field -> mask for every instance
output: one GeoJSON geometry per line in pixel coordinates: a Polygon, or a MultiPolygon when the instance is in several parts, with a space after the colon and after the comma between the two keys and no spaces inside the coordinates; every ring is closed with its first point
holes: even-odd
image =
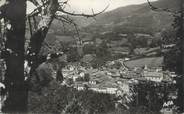
{"type": "Polygon", "coordinates": [[[146,57],[148,58],[143,58],[127,61],[126,60],[125,65],[129,68],[140,67],[144,67],[146,65],[149,67],[161,67],[163,63],[163,57],[148,57],[150,58],[146,57]]]}

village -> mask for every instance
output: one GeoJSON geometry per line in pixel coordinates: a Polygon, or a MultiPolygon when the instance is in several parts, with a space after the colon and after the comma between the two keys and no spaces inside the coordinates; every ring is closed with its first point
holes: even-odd
{"type": "Polygon", "coordinates": [[[149,68],[146,64],[143,68],[139,67],[135,67],[132,69],[127,67],[124,62],[129,61],[129,57],[124,59],[120,59],[113,61],[108,61],[105,66],[95,69],[91,67],[88,68],[84,67],[82,67],[79,62],[79,64],[72,65],[68,65],[62,70],[64,79],[63,84],[73,87],[80,91],[87,89],[98,92],[102,93],[113,94],[119,96],[123,96],[124,94],[128,94],[130,93],[130,89],[132,85],[139,83],[139,81],[152,81],[158,83],[164,82],[173,83],[177,83],[173,80],[176,76],[175,72],[163,71],[161,67],[153,68],[149,68]]]}

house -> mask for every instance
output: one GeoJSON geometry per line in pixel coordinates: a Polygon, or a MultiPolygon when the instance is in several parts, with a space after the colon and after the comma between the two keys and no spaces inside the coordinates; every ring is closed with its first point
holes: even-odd
{"type": "Polygon", "coordinates": [[[79,73],[80,77],[84,77],[85,75],[85,73],[83,72],[81,72],[79,73]]]}
{"type": "Polygon", "coordinates": [[[85,89],[85,88],[84,84],[80,83],[75,83],[74,88],[75,88],[79,91],[81,91],[85,89]]]}
{"type": "Polygon", "coordinates": [[[172,48],[177,45],[175,44],[171,44],[167,45],[163,45],[161,46],[165,49],[172,48]]]}
{"type": "Polygon", "coordinates": [[[107,93],[112,94],[116,94],[116,93],[118,89],[119,88],[113,87],[109,87],[106,89],[107,93]]]}
{"type": "Polygon", "coordinates": [[[143,71],[142,76],[146,79],[151,81],[160,82],[163,80],[163,72],[149,71],[143,71]]]}
{"type": "Polygon", "coordinates": [[[127,38],[126,37],[129,35],[125,34],[118,34],[119,36],[127,38]]]}
{"type": "Polygon", "coordinates": [[[144,37],[151,38],[153,37],[149,34],[137,33],[134,35],[137,37],[144,37]]]}
{"type": "Polygon", "coordinates": [[[107,93],[106,88],[93,87],[91,87],[90,90],[101,93],[107,93]]]}
{"type": "Polygon", "coordinates": [[[112,94],[116,94],[118,89],[118,88],[111,87],[105,88],[107,87],[92,87],[89,89],[100,93],[112,94]]]}
{"type": "Polygon", "coordinates": [[[90,79],[89,84],[95,85],[99,82],[96,80],[91,80],[90,79]]]}
{"type": "Polygon", "coordinates": [[[131,59],[129,58],[124,58],[125,61],[129,61],[131,59]]]}
{"type": "Polygon", "coordinates": [[[77,75],[73,75],[72,77],[74,82],[78,79],[79,76],[77,75]]]}
{"type": "Polygon", "coordinates": [[[128,83],[122,83],[122,86],[120,86],[121,90],[125,93],[129,93],[130,92],[130,88],[128,83]]]}

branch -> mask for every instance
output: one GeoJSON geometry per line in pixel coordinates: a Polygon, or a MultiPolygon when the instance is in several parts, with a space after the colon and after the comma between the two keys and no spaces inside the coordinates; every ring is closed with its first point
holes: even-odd
{"type": "Polygon", "coordinates": [[[56,19],[69,24],[75,24],[73,20],[71,18],[63,16],[64,15],[55,15],[55,19],[56,19]]]}
{"type": "Polygon", "coordinates": [[[27,51],[28,56],[27,54],[29,61],[28,59],[29,63],[33,62],[31,63],[35,64],[39,63],[37,59],[38,57],[38,53],[39,53],[43,42],[46,36],[52,22],[54,18],[54,16],[57,10],[58,6],[58,1],[56,0],[49,0],[49,3],[47,8],[46,6],[47,14],[43,15],[39,23],[37,28],[38,28],[36,32],[34,33],[33,34],[30,39],[30,43],[27,51]]]}
{"type": "MultiPolygon", "coordinates": [[[[29,1],[33,2],[33,4],[34,4],[38,7],[32,11],[28,16],[35,16],[41,13],[42,12],[42,8],[45,8],[46,5],[49,5],[49,1],[44,1],[42,0],[42,4],[40,5],[36,0],[31,0],[29,1]],[[32,1],[36,1],[37,2],[34,2],[32,1]]],[[[58,2],[58,3],[60,7],[63,6],[67,4],[69,0],[67,0],[63,2],[58,2]]]]}
{"type": "Polygon", "coordinates": [[[66,11],[61,7],[59,7],[58,11],[62,12],[62,13],[74,16],[81,16],[89,18],[90,17],[94,17],[106,11],[106,10],[109,6],[110,5],[107,6],[101,11],[97,13],[95,13],[91,12],[94,14],[90,14],[78,13],[74,13],[66,11]]]}
{"type": "Polygon", "coordinates": [[[47,4],[49,4],[49,1],[46,2],[41,5],[38,5],[37,8],[32,11],[28,16],[35,16],[41,13],[42,12],[42,8],[47,4]]]}
{"type": "Polygon", "coordinates": [[[4,18],[5,16],[6,18],[6,11],[8,7],[9,3],[7,0],[2,6],[1,4],[0,11],[0,19],[4,18]]]}
{"type": "Polygon", "coordinates": [[[67,16],[67,17],[60,15],[56,15],[55,17],[56,19],[69,24],[73,25],[76,31],[76,33],[78,37],[76,40],[76,41],[80,43],[77,45],[82,45],[82,41],[79,36],[80,36],[79,33],[79,31],[77,25],[72,19],[67,16]]]}
{"type": "Polygon", "coordinates": [[[36,6],[39,6],[40,5],[37,0],[27,0],[31,2],[36,6]]]}
{"type": "MultiPolygon", "coordinates": [[[[74,26],[79,36],[79,33],[77,27],[77,26],[73,20],[63,15],[58,15],[56,12],[59,11],[63,14],[63,13],[69,15],[77,16],[90,17],[94,17],[104,12],[108,7],[108,5],[104,10],[100,11],[102,12],[94,13],[92,9],[92,13],[94,14],[77,14],[65,11],[64,8],[65,10],[64,6],[67,4],[68,0],[64,1],[66,2],[60,2],[59,4],[58,0],[46,0],[48,1],[43,1],[43,4],[42,4],[35,9],[29,16],[32,17],[36,16],[39,14],[41,14],[41,19],[38,25],[36,32],[34,32],[30,39],[30,43],[26,53],[27,53],[27,58],[28,62],[31,67],[30,75],[32,76],[35,74],[35,76],[37,76],[35,73],[37,67],[42,63],[46,61],[47,61],[47,59],[54,57],[58,57],[56,56],[61,55],[64,53],[49,54],[45,57],[39,55],[39,53],[41,49],[41,47],[47,34],[51,24],[54,19],[55,18],[69,24],[74,25],[74,26]]],[[[81,40],[78,36],[76,40],[79,41],[81,40]]],[[[30,80],[32,80],[31,77],[30,80]]],[[[40,80],[39,83],[41,83],[40,80]]]]}
{"type": "Polygon", "coordinates": [[[172,15],[176,15],[180,13],[182,11],[174,11],[167,8],[160,8],[156,7],[151,4],[150,0],[147,0],[148,4],[152,10],[162,12],[167,12],[171,14],[172,15]]]}

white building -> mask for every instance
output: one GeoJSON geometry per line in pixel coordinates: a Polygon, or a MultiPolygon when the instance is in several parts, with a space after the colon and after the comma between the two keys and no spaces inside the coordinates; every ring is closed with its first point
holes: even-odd
{"type": "Polygon", "coordinates": [[[143,74],[142,74],[144,78],[151,81],[160,82],[163,80],[163,72],[149,71],[143,71],[143,74]]]}
{"type": "Polygon", "coordinates": [[[118,89],[119,88],[111,87],[91,87],[90,90],[95,91],[101,93],[114,94],[116,94],[118,89]]]}
{"type": "Polygon", "coordinates": [[[75,83],[74,88],[75,88],[79,91],[81,91],[85,89],[84,85],[80,83],[76,84],[75,83]]]}
{"type": "Polygon", "coordinates": [[[91,80],[90,79],[89,84],[96,85],[97,84],[97,80],[91,80]]]}
{"type": "Polygon", "coordinates": [[[116,93],[118,89],[119,88],[115,88],[111,87],[112,88],[107,88],[107,93],[112,94],[116,94],[116,93]]]}

